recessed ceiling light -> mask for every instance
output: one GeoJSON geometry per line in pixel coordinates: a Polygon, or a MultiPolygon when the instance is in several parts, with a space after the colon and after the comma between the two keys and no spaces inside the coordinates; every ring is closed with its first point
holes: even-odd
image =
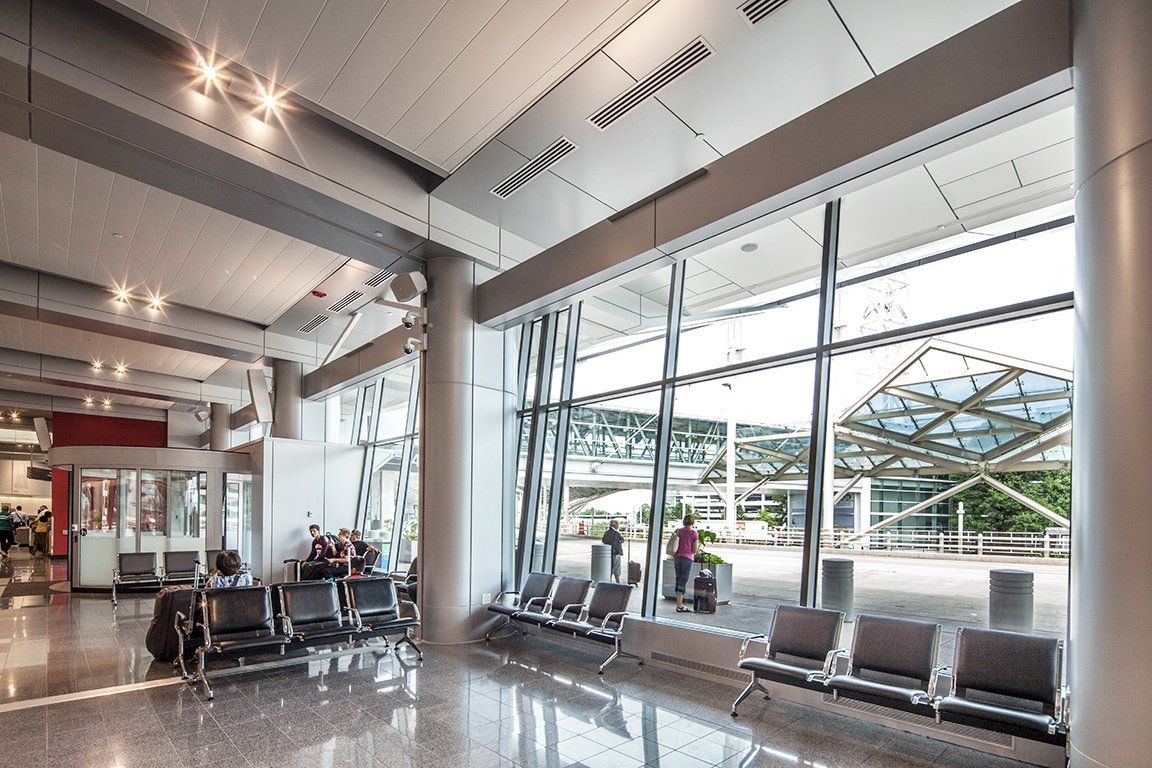
{"type": "Polygon", "coordinates": [[[384,237],[384,233],[380,231],[375,231],[373,234],[375,238],[381,239],[384,237]]]}
{"type": "Polygon", "coordinates": [[[121,233],[115,232],[111,235],[116,239],[121,239],[121,241],[124,237],[125,236],[121,233]]]}
{"type": "Polygon", "coordinates": [[[16,410],[11,410],[10,415],[11,419],[16,420],[20,417],[20,412],[16,410]]]}
{"type": "Polygon", "coordinates": [[[90,395],[85,395],[83,399],[84,399],[84,404],[88,407],[92,407],[94,403],[94,397],[90,395]]]}
{"type": "Polygon", "coordinates": [[[102,401],[102,406],[106,409],[111,407],[112,402],[110,398],[105,397],[102,401]]]}
{"type": "Polygon", "coordinates": [[[213,66],[207,63],[202,63],[200,66],[201,75],[209,82],[215,82],[219,74],[217,69],[213,66]]]}
{"type": "Polygon", "coordinates": [[[102,361],[98,359],[93,359],[91,366],[92,370],[97,371],[97,372],[102,370],[104,366],[102,361]]]}
{"type": "Polygon", "coordinates": [[[749,242],[744,244],[740,246],[740,251],[747,253],[755,252],[759,248],[758,244],[753,242],[749,242]]]}
{"type": "Polygon", "coordinates": [[[131,297],[127,287],[115,285],[112,288],[116,301],[127,304],[131,297]]]}
{"type": "Polygon", "coordinates": [[[125,363],[121,362],[116,363],[115,371],[116,375],[120,376],[124,376],[128,371],[125,363]]]}
{"type": "Polygon", "coordinates": [[[265,110],[270,111],[274,111],[280,107],[280,100],[272,91],[268,90],[266,91],[258,91],[260,95],[260,101],[265,110]]]}
{"type": "Polygon", "coordinates": [[[148,293],[148,308],[154,310],[161,310],[163,307],[163,297],[158,294],[155,294],[150,291],[148,293]]]}

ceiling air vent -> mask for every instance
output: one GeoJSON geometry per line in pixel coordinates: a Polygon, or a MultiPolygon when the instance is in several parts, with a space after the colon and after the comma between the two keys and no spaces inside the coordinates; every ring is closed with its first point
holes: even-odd
{"type": "Polygon", "coordinates": [[[378,287],[387,280],[395,276],[395,273],[387,269],[382,269],[372,277],[365,281],[364,285],[371,287],[378,287]]]}
{"type": "Polygon", "coordinates": [[[589,122],[600,130],[605,130],[611,125],[645,100],[713,54],[713,48],[702,38],[697,38],[676,54],[588,118],[589,122]]]}
{"type": "Polygon", "coordinates": [[[491,193],[502,199],[506,199],[535,177],[578,148],[573,142],[562,136],[525,164],[491,189],[491,193]]]}
{"type": "Polygon", "coordinates": [[[364,296],[364,293],[357,291],[351,291],[345,296],[327,308],[329,312],[339,312],[345,309],[351,304],[364,296]]]}
{"type": "Polygon", "coordinates": [[[330,316],[321,314],[316,316],[311,320],[301,326],[298,330],[301,333],[307,334],[312,332],[317,328],[328,320],[330,316]]]}
{"type": "Polygon", "coordinates": [[[739,10],[750,25],[754,25],[766,18],[769,14],[783,6],[787,0],[750,0],[741,5],[739,10]]]}

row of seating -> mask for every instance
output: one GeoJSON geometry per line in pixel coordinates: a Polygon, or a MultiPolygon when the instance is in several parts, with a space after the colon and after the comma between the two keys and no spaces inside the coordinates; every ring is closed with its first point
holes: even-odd
{"type": "Polygon", "coordinates": [[[408,644],[423,658],[422,652],[411,637],[411,631],[421,624],[416,604],[398,599],[395,583],[387,576],[326,581],[301,582],[241,588],[199,590],[199,611],[192,617],[178,615],[176,626],[179,642],[178,658],[182,676],[186,681],[192,678],[185,665],[185,644],[201,630],[202,641],[195,651],[197,662],[195,676],[203,685],[208,697],[215,698],[206,673],[207,657],[235,658],[268,653],[284,653],[289,647],[310,647],[383,638],[385,650],[389,650],[388,637],[400,635],[395,645],[408,644]]]}
{"type": "Polygon", "coordinates": [[[844,616],[843,612],[795,606],[780,606],[775,610],[770,635],[754,635],[743,641],[738,667],[751,673],[751,682],[734,702],[731,713],[735,718],[739,704],[756,690],[769,695],[761,680],[831,692],[835,698],[850,698],[905,711],[1039,741],[1063,745],[1066,740],[1067,689],[1063,685],[1063,640],[1010,632],[962,627],[956,633],[953,663],[945,667],[937,664],[941,626],[935,623],[864,614],[858,615],[851,649],[838,648],[844,616]],[[746,656],[750,641],[767,640],[763,658],[746,656]],[[940,679],[950,678],[948,693],[938,695],[940,679]]]}
{"type": "Polygon", "coordinates": [[[598,667],[600,675],[615,660],[622,657],[636,658],[643,665],[639,656],[625,652],[621,646],[623,625],[632,591],[631,585],[605,582],[594,583],[590,580],[533,571],[527,578],[522,590],[501,592],[487,609],[503,617],[503,622],[486,634],[486,641],[503,628],[521,625],[519,631],[527,635],[527,626],[536,626],[614,646],[614,653],[598,667]]]}
{"type": "MultiPolygon", "coordinates": [[[[118,589],[122,586],[162,586],[175,583],[195,583],[207,573],[207,568],[202,564],[200,551],[169,551],[163,553],[163,567],[158,563],[158,554],[153,552],[133,553],[119,553],[118,558],[118,566],[113,572],[112,604],[118,604],[118,589]]],[[[207,556],[203,562],[215,562],[215,556],[222,550],[208,550],[207,556]]]]}

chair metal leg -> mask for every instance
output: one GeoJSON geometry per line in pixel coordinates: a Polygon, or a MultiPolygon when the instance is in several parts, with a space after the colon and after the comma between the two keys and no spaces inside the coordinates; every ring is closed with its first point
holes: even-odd
{"type": "Polygon", "coordinates": [[[515,632],[516,628],[511,626],[512,624],[510,617],[503,617],[503,622],[490,630],[485,636],[485,641],[487,642],[491,640],[494,635],[509,628],[513,629],[513,635],[515,632]]]}
{"type": "Polygon", "coordinates": [[[118,606],[117,591],[117,583],[114,578],[112,588],[112,595],[111,602],[113,606],[118,606]]]}
{"type": "Polygon", "coordinates": [[[214,699],[214,694],[206,676],[205,661],[205,653],[204,649],[200,649],[198,653],[198,659],[197,674],[198,678],[202,683],[207,694],[208,699],[214,699]]]}
{"type": "Polygon", "coordinates": [[[767,689],[760,683],[758,678],[753,673],[751,681],[733,703],[730,715],[734,717],[738,716],[737,708],[749,695],[758,690],[764,693],[766,699],[770,698],[767,689]]]}
{"type": "Polygon", "coordinates": [[[423,655],[422,651],[416,643],[412,639],[408,631],[406,630],[401,638],[396,643],[397,652],[400,644],[408,644],[416,651],[420,660],[423,660],[423,655]]]}
{"type": "Polygon", "coordinates": [[[643,666],[643,659],[639,656],[624,651],[621,644],[621,639],[618,634],[614,639],[614,651],[612,655],[601,664],[598,670],[598,674],[603,675],[606,668],[618,658],[632,658],[637,660],[639,666],[643,666]]]}

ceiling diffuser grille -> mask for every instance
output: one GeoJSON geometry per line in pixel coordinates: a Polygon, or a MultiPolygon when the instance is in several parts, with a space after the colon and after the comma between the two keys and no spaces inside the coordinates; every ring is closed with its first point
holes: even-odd
{"type": "Polygon", "coordinates": [[[301,333],[307,334],[312,332],[329,319],[329,315],[318,315],[300,327],[298,330],[301,333]]]}
{"type": "Polygon", "coordinates": [[[740,11],[750,25],[754,25],[766,18],[769,14],[783,6],[787,0],[749,0],[740,6],[740,11]]]}
{"type": "Polygon", "coordinates": [[[573,142],[562,136],[533,158],[491,189],[491,193],[502,199],[506,199],[535,177],[578,148],[573,142]]]}
{"type": "Polygon", "coordinates": [[[351,291],[345,296],[327,308],[329,312],[339,312],[346,308],[351,304],[364,296],[364,293],[357,291],[351,291]]]}
{"type": "Polygon", "coordinates": [[[395,273],[387,269],[382,269],[372,277],[365,281],[364,285],[371,287],[378,287],[387,280],[395,276],[395,273]]]}
{"type": "Polygon", "coordinates": [[[699,63],[712,55],[713,50],[703,38],[697,38],[668,60],[588,118],[589,122],[600,130],[604,130],[652,95],[684,74],[699,63]]]}

